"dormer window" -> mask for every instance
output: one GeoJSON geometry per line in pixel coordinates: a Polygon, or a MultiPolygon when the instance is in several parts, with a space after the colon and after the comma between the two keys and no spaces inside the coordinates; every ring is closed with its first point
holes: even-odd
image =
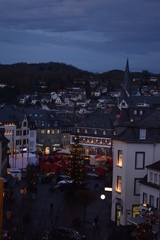
{"type": "Polygon", "coordinates": [[[140,141],[141,140],[145,140],[146,138],[146,129],[140,129],[139,136],[140,141]]]}
{"type": "Polygon", "coordinates": [[[140,110],[140,115],[143,115],[143,110],[140,110]]]}
{"type": "Polygon", "coordinates": [[[137,115],[137,110],[134,110],[134,115],[137,115]]]}

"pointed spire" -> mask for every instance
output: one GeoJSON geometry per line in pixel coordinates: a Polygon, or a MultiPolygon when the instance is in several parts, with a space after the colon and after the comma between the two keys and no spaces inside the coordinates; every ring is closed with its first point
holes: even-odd
{"type": "Polygon", "coordinates": [[[127,57],[127,59],[126,66],[124,76],[123,83],[123,87],[125,90],[129,90],[130,86],[129,71],[129,62],[127,57]]]}

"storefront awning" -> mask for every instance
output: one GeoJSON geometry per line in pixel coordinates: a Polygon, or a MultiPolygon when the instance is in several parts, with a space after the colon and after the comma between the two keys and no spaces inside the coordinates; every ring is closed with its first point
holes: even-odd
{"type": "MultiPolygon", "coordinates": [[[[143,216],[137,216],[137,217],[129,219],[127,219],[128,222],[132,224],[137,226],[138,225],[142,224],[147,221],[146,220],[143,216]]],[[[158,224],[154,223],[156,224],[152,224],[152,231],[154,234],[158,232],[158,224]]]]}
{"type": "Polygon", "coordinates": [[[127,219],[128,222],[132,224],[137,226],[138,225],[143,223],[147,220],[145,218],[141,216],[137,216],[137,217],[129,219],[127,219]]]}

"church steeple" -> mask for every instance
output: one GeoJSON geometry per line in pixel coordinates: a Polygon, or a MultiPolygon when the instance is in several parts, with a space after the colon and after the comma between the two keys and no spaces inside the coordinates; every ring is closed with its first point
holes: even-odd
{"type": "Polygon", "coordinates": [[[129,104],[129,98],[131,95],[132,91],[129,73],[129,62],[127,58],[126,66],[125,69],[123,82],[120,96],[119,101],[119,107],[122,108],[128,108],[129,104]]]}
{"type": "Polygon", "coordinates": [[[126,66],[124,76],[123,83],[123,87],[122,85],[124,91],[125,89],[130,96],[131,93],[131,86],[129,72],[129,62],[127,57],[127,59],[126,66]]]}

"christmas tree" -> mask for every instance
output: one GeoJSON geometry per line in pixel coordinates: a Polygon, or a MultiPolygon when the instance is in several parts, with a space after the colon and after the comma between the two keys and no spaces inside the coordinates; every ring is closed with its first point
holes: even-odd
{"type": "Polygon", "coordinates": [[[73,183],[77,185],[81,185],[83,183],[84,177],[84,159],[82,155],[83,150],[81,145],[79,143],[79,139],[78,135],[73,138],[74,144],[72,146],[70,158],[70,163],[68,168],[67,171],[68,178],[71,180],[73,180],[73,183]]]}

